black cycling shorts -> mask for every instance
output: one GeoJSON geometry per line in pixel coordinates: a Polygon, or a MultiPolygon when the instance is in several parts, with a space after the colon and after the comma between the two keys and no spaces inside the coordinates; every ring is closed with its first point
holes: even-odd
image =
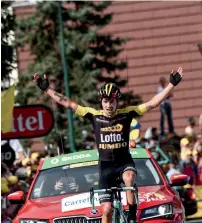
{"type": "MultiPolygon", "coordinates": [[[[117,185],[117,179],[120,179],[121,182],[123,182],[122,176],[125,171],[130,170],[137,172],[136,170],[135,163],[134,164],[133,160],[129,160],[128,162],[120,164],[114,164],[113,162],[107,161],[100,161],[99,164],[99,189],[108,189],[112,187],[120,186],[121,185],[117,185]]],[[[105,192],[103,193],[99,193],[99,199],[100,203],[107,202],[111,202],[113,201],[112,194],[111,192],[105,192]]]]}

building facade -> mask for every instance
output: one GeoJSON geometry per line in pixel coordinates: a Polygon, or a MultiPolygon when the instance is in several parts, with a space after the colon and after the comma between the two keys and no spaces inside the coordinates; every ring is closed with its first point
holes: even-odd
{"type": "MultiPolygon", "coordinates": [[[[127,79],[127,73],[128,71],[128,86],[122,91],[132,90],[136,94],[141,95],[144,102],[150,100],[156,93],[159,83],[159,78],[163,76],[169,80],[169,74],[172,70],[176,70],[179,66],[183,67],[184,73],[183,82],[174,90],[174,96],[171,100],[173,109],[173,116],[175,129],[176,133],[183,134],[185,126],[187,125],[187,118],[193,116],[198,123],[199,116],[202,112],[202,55],[198,47],[202,42],[202,5],[200,1],[163,1],[159,2],[131,1],[123,2],[116,1],[106,11],[114,14],[112,23],[103,29],[103,32],[123,37],[130,37],[131,39],[125,46],[125,51],[118,57],[128,60],[128,70],[121,74],[123,78],[127,79]]],[[[141,118],[142,130],[144,131],[149,127],[155,127],[159,128],[160,112],[158,107],[141,118]]],[[[20,72],[25,71],[28,63],[34,58],[30,56],[28,46],[22,49],[18,49],[17,55],[18,59],[18,68],[20,72]]],[[[35,9],[35,5],[27,2],[24,4],[15,4],[14,10],[16,17],[22,17],[30,15],[35,9]]]]}

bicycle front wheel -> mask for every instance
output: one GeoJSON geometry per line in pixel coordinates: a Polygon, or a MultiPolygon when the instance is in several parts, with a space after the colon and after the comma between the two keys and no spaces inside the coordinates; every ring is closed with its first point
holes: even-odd
{"type": "Polygon", "coordinates": [[[112,223],[128,223],[126,216],[124,214],[120,214],[120,211],[118,209],[114,208],[112,218],[112,223]]]}
{"type": "Polygon", "coordinates": [[[112,219],[112,223],[121,223],[120,218],[120,213],[118,209],[114,208],[113,211],[112,219]]]}

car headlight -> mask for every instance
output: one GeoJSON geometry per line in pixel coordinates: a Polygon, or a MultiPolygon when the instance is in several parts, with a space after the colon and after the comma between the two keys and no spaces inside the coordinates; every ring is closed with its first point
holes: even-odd
{"type": "Polygon", "coordinates": [[[173,208],[172,204],[162,204],[164,205],[155,206],[150,208],[144,209],[143,210],[141,214],[141,220],[146,219],[157,217],[161,217],[169,219],[172,219],[173,217],[173,208]]]}
{"type": "Polygon", "coordinates": [[[31,219],[22,219],[21,218],[20,223],[49,223],[49,221],[47,220],[31,219]]]}

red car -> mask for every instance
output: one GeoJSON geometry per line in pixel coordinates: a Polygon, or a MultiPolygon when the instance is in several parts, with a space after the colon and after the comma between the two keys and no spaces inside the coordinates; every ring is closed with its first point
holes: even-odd
{"type": "MultiPolygon", "coordinates": [[[[22,202],[24,204],[13,221],[13,223],[100,223],[102,214],[98,196],[95,196],[95,202],[98,213],[93,214],[91,210],[90,197],[89,189],[93,186],[96,190],[98,186],[98,153],[96,150],[86,151],[67,154],[46,159],[40,165],[25,200],[24,191],[14,192],[7,197],[11,202],[16,203],[22,202]]],[[[170,185],[158,164],[148,150],[138,148],[130,150],[138,171],[136,180],[138,185],[140,205],[138,207],[137,218],[138,222],[143,223],[151,222],[155,223],[178,222],[183,222],[185,218],[184,208],[178,193],[170,186],[185,185],[188,179],[187,175],[175,174],[171,177],[172,185],[170,185]]],[[[122,192],[122,202],[125,209],[127,209],[125,192],[122,192]]]]}

